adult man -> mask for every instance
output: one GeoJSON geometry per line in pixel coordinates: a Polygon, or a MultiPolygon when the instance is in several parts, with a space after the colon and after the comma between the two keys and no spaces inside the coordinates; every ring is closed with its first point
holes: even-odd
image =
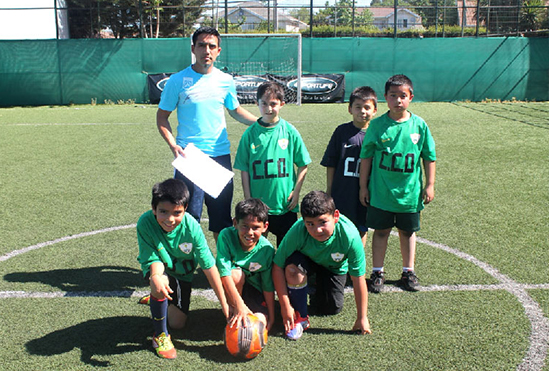
{"type": "MultiPolygon", "coordinates": [[[[185,155],[184,149],[189,142],[193,144],[226,168],[231,169],[230,144],[227,135],[226,125],[223,107],[227,108],[230,115],[239,122],[250,125],[256,121],[257,117],[241,107],[237,99],[235,84],[231,75],[222,72],[213,66],[221,50],[219,33],[215,28],[203,27],[194,32],[192,39],[193,43],[191,49],[196,58],[196,63],[171,76],[162,94],[157,113],[157,127],[175,156],[185,155]],[[177,137],[174,137],[169,120],[170,113],[177,109],[178,124],[177,137]]],[[[209,230],[213,232],[215,241],[221,229],[232,225],[231,212],[233,185],[232,180],[216,199],[206,194],[176,170],[175,178],[183,180],[189,188],[191,199],[187,211],[199,221],[202,213],[203,201],[208,208],[209,230]]]]}

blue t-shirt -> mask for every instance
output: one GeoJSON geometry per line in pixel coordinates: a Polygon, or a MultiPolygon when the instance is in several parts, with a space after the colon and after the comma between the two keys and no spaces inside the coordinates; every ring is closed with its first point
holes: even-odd
{"type": "Polygon", "coordinates": [[[230,110],[238,109],[239,103],[237,97],[235,84],[232,76],[214,68],[212,72],[207,74],[196,73],[190,66],[185,69],[171,76],[164,88],[159,105],[160,109],[171,112],[177,109],[178,126],[176,140],[177,144],[184,148],[191,142],[198,148],[211,157],[225,155],[230,153],[230,144],[227,134],[224,107],[230,110]]]}

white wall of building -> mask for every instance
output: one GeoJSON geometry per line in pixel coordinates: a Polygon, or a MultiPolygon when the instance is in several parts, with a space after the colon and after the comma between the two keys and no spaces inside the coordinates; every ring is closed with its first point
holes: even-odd
{"type": "Polygon", "coordinates": [[[19,0],[15,1],[11,0],[0,0],[0,39],[9,40],[32,39],[55,39],[59,36],[59,38],[68,38],[67,14],[65,10],[59,10],[57,15],[58,21],[56,22],[55,2],[57,1],[57,5],[58,9],[65,7],[65,0],[19,0]],[[59,35],[56,28],[59,24],[59,35]]]}

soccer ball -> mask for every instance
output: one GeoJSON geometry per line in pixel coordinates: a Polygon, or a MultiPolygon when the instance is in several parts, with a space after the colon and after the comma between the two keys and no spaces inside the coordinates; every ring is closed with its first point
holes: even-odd
{"type": "Polygon", "coordinates": [[[255,316],[249,313],[245,320],[247,325],[246,327],[234,325],[232,328],[228,323],[224,332],[224,342],[226,347],[230,354],[238,358],[249,359],[255,358],[262,350],[267,342],[267,330],[264,324],[255,316]]]}

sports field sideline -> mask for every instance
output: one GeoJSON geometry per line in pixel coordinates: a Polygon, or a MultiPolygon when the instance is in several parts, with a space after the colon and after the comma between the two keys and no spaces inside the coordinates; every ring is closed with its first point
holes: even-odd
{"type": "MultiPolygon", "coordinates": [[[[254,361],[239,363],[227,353],[220,338],[224,321],[202,275],[198,274],[188,327],[173,334],[179,355],[174,362],[158,359],[150,347],[149,308],[137,304],[137,297],[146,291],[136,259],[137,247],[134,225],[140,215],[150,207],[150,189],[154,183],[172,176],[171,153],[157,132],[154,120],[156,107],[147,105],[99,105],[0,109],[0,133],[2,166],[1,189],[0,290],[4,345],[0,351],[3,369],[119,369],[151,368],[200,370],[204,369],[455,370],[549,370],[547,357],[549,336],[549,165],[549,102],[477,103],[459,102],[451,103],[412,103],[410,110],[427,120],[437,144],[436,200],[422,213],[422,229],[418,234],[417,270],[423,289],[418,293],[403,292],[394,285],[400,270],[399,238],[391,237],[386,266],[389,281],[384,293],[370,296],[369,313],[373,334],[364,337],[348,334],[355,317],[352,293],[347,294],[344,312],[334,317],[312,317],[312,328],[296,343],[284,340],[277,324],[264,351],[254,361]]],[[[285,106],[280,115],[298,128],[313,158],[302,192],[325,188],[325,169],[318,165],[334,127],[351,119],[344,104],[321,105],[285,106]]],[[[234,152],[245,126],[229,119],[229,132],[234,152]]],[[[242,198],[239,173],[235,175],[235,202],[242,198]]],[[[371,267],[370,240],[367,251],[367,267],[371,267]]],[[[386,111],[382,102],[377,115],[386,111]]]]}

